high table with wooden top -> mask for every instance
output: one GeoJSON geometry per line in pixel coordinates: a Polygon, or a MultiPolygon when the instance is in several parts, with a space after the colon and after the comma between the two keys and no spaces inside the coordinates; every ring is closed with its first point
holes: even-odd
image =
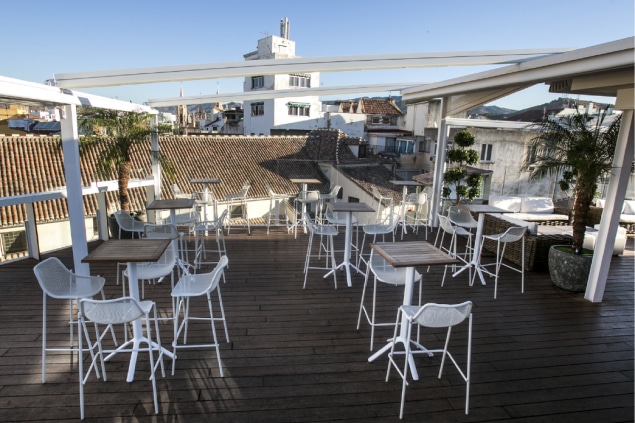
{"type": "Polygon", "coordinates": [[[480,244],[481,246],[485,214],[488,213],[506,213],[509,211],[491,205],[479,204],[459,204],[459,207],[478,215],[476,235],[475,236],[474,248],[471,260],[452,275],[454,277],[473,266],[481,281],[482,285],[486,285],[481,268],[479,258],[480,244]]]}
{"type": "MultiPolygon", "coordinates": [[[[401,267],[406,267],[406,277],[404,291],[403,305],[411,305],[414,284],[415,270],[416,266],[446,265],[459,263],[459,261],[437,248],[432,244],[426,241],[414,241],[410,242],[398,242],[392,243],[388,242],[374,243],[370,245],[372,249],[391,265],[396,268],[401,267]]],[[[410,323],[405,315],[402,315],[400,331],[395,342],[401,342],[405,346],[408,341],[407,337],[407,330],[410,323]]],[[[386,352],[391,348],[393,340],[390,340],[387,344],[371,356],[367,361],[371,362],[386,352]]],[[[412,375],[414,380],[418,380],[418,374],[411,354],[408,358],[412,375]]],[[[416,343],[417,348],[421,347],[416,343]]]]}
{"type": "MultiPolygon", "coordinates": [[[[322,184],[321,180],[314,178],[291,178],[290,181],[296,184],[301,185],[301,191],[307,191],[309,184],[316,185],[322,184]]],[[[304,233],[306,233],[306,224],[304,216],[306,211],[306,203],[302,201],[302,211],[300,219],[293,225],[296,227],[300,224],[302,224],[304,229],[304,233]]],[[[293,229],[293,226],[292,227],[289,229],[293,229]]]]}
{"type": "Polygon", "coordinates": [[[156,199],[146,206],[146,210],[170,210],[170,219],[172,224],[176,225],[176,209],[188,209],[192,208],[195,203],[195,199],[188,198],[186,199],[156,199]]]}
{"type": "MultiPolygon", "coordinates": [[[[207,207],[210,201],[210,193],[212,202],[215,198],[211,185],[220,183],[220,179],[216,178],[193,178],[189,181],[194,184],[204,184],[203,199],[204,220],[208,220],[207,211],[207,207]]],[[[218,218],[216,206],[214,202],[213,212],[213,216],[214,220],[218,218]]]]}
{"type": "Polygon", "coordinates": [[[402,234],[401,239],[403,239],[403,235],[407,234],[406,225],[406,204],[407,196],[408,192],[407,191],[409,186],[421,187],[421,184],[419,182],[412,180],[391,180],[390,182],[394,185],[399,186],[403,186],[402,195],[401,213],[400,220],[402,228],[402,234]]]}
{"type": "MultiPolygon", "coordinates": [[[[82,261],[84,263],[127,262],[130,296],[140,302],[137,272],[137,262],[157,262],[171,242],[169,239],[135,239],[129,240],[109,239],[87,255],[82,261]]],[[[143,333],[141,317],[133,322],[133,338],[118,348],[123,349],[132,343],[132,350],[129,368],[126,380],[131,383],[134,379],[134,375],[140,343],[150,343],[143,333]]],[[[155,342],[148,346],[154,349],[161,349],[166,356],[173,358],[172,353],[155,342]]]]}
{"type": "Polygon", "coordinates": [[[365,203],[357,202],[359,203],[343,202],[330,202],[326,204],[328,208],[335,213],[341,212],[346,213],[345,247],[343,262],[334,269],[325,275],[325,277],[329,275],[336,270],[344,266],[346,271],[347,281],[348,286],[352,287],[350,269],[352,266],[357,272],[361,273],[361,271],[353,264],[350,261],[352,238],[352,214],[355,212],[372,212],[376,211],[372,207],[365,203]]]}
{"type": "MultiPolygon", "coordinates": [[[[191,209],[195,203],[195,199],[159,199],[155,200],[146,206],[146,210],[170,210],[170,223],[177,227],[176,212],[177,209],[191,209]]],[[[177,262],[183,273],[188,273],[188,264],[181,260],[178,247],[178,239],[171,240],[177,262]]]]}

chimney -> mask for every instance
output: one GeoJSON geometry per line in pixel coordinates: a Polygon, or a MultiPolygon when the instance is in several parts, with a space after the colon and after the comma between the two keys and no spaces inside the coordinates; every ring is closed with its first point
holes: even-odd
{"type": "Polygon", "coordinates": [[[285,17],[285,18],[280,20],[280,37],[285,39],[289,39],[290,33],[290,24],[289,19],[285,17]]]}

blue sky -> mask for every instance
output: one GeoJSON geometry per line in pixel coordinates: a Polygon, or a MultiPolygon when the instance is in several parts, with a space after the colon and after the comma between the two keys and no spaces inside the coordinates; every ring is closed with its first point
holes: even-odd
{"type": "MultiPolygon", "coordinates": [[[[290,37],[296,44],[296,55],[309,57],[418,52],[502,50],[533,48],[580,48],[634,36],[635,16],[633,0],[536,0],[529,2],[506,0],[464,0],[334,1],[304,2],[280,0],[267,2],[246,0],[229,2],[194,0],[175,1],[155,0],[111,0],[107,2],[79,0],[63,0],[56,2],[33,0],[29,2],[6,2],[3,6],[3,59],[0,63],[0,75],[35,82],[43,82],[58,73],[240,61],[246,53],[256,50],[258,40],[268,35],[279,35],[279,20],[288,17],[291,25],[290,37]]],[[[211,80],[89,89],[83,91],[139,103],[151,98],[177,97],[182,84],[185,95],[214,94],[217,88],[223,93],[242,92],[242,79],[217,79],[211,80]]],[[[328,73],[320,74],[323,86],[354,85],[365,83],[412,82],[434,82],[489,69],[485,67],[440,68],[328,73]]],[[[520,109],[547,102],[559,96],[549,93],[543,84],[491,103],[503,107],[520,109]]],[[[596,101],[606,101],[603,97],[586,97],[596,101]]]]}

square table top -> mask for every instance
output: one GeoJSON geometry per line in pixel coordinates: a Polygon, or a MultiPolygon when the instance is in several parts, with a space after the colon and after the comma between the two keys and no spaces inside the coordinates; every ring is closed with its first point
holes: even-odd
{"type": "Polygon", "coordinates": [[[216,178],[193,178],[189,180],[192,183],[212,184],[218,184],[221,182],[220,179],[216,178]]]}
{"type": "Polygon", "coordinates": [[[158,260],[171,243],[171,239],[108,239],[80,261],[84,263],[103,262],[154,262],[158,260]]]}
{"type": "Polygon", "coordinates": [[[372,207],[365,203],[361,202],[328,202],[326,206],[334,212],[372,212],[376,211],[372,207]]]}
{"type": "Polygon", "coordinates": [[[318,179],[314,178],[292,178],[289,180],[293,183],[300,184],[323,184],[321,183],[323,182],[318,179]]]}
{"type": "Polygon", "coordinates": [[[184,199],[159,199],[155,200],[151,203],[146,206],[146,210],[156,210],[173,209],[192,208],[195,202],[195,200],[191,198],[184,199]]]}
{"type": "Polygon", "coordinates": [[[474,213],[509,213],[509,211],[495,206],[482,204],[459,204],[459,207],[474,213]]]}
{"type": "Polygon", "coordinates": [[[458,259],[454,258],[437,248],[432,244],[426,241],[411,241],[407,242],[383,242],[370,244],[371,248],[394,267],[407,267],[435,265],[457,264],[461,262],[458,259]]]}

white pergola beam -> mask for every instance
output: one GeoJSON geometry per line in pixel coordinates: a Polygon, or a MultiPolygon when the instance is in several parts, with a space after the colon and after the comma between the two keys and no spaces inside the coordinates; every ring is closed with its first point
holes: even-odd
{"type": "Polygon", "coordinates": [[[475,108],[483,104],[486,104],[498,99],[530,87],[532,85],[520,85],[522,86],[517,86],[480,91],[469,93],[453,95],[447,98],[447,112],[448,116],[454,116],[458,114],[475,108]]]}
{"type": "Polygon", "coordinates": [[[189,105],[214,103],[236,101],[249,101],[279,98],[310,96],[321,96],[345,94],[396,91],[400,91],[405,88],[413,86],[420,86],[425,83],[420,82],[416,83],[400,83],[370,84],[350,86],[342,86],[296,89],[274,90],[262,90],[223,94],[192,96],[164,98],[160,99],[151,99],[147,101],[148,105],[154,107],[163,107],[186,104],[189,105]]]}
{"type": "Polygon", "coordinates": [[[402,91],[402,98],[405,103],[414,103],[426,101],[435,98],[468,93],[498,87],[526,85],[525,86],[563,78],[622,68],[633,70],[633,47],[635,36],[614,42],[572,51],[556,55],[539,58],[501,68],[452,79],[420,87],[409,88],[402,91]]]}
{"type": "Polygon", "coordinates": [[[143,112],[151,114],[158,114],[158,111],[148,106],[100,96],[81,92],[73,90],[66,90],[64,91],[76,97],[82,106],[87,106],[105,109],[116,110],[130,112],[143,112]]]}
{"type": "Polygon", "coordinates": [[[68,104],[79,105],[80,103],[76,97],[61,92],[59,88],[31,82],[0,76],[0,101],[10,103],[28,104],[49,105],[63,105],[68,104]]]}
{"type": "Polygon", "coordinates": [[[57,86],[63,88],[80,88],[112,86],[210,79],[244,77],[254,75],[269,75],[289,73],[334,72],[364,70],[379,70],[405,68],[440,67],[449,66],[470,66],[519,63],[535,57],[560,53],[571,49],[523,49],[519,50],[451,52],[342,56],[307,58],[252,60],[193,65],[187,65],[86,72],[54,74],[54,79],[57,86]]]}

